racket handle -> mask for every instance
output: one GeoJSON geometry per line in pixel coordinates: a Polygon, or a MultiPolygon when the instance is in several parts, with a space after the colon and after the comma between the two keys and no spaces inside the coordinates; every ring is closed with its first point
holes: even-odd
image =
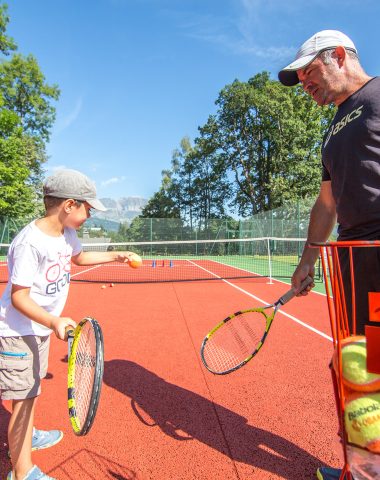
{"type": "Polygon", "coordinates": [[[73,327],[69,325],[65,327],[65,340],[68,341],[70,337],[73,337],[74,335],[74,327],[73,327]]]}
{"type": "Polygon", "coordinates": [[[299,293],[301,292],[309,285],[313,282],[313,278],[309,276],[307,276],[303,281],[300,287],[297,291],[296,289],[292,288],[281,297],[277,303],[281,305],[283,305],[288,302],[295,296],[299,293]]]}
{"type": "Polygon", "coordinates": [[[72,346],[74,339],[74,328],[71,326],[66,326],[65,329],[65,339],[68,343],[68,357],[70,357],[72,346]]]}

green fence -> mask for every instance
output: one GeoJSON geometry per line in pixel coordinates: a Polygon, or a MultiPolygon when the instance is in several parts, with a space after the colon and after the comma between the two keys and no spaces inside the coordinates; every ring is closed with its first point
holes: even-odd
{"type": "MultiPolygon", "coordinates": [[[[133,241],[138,242],[163,241],[206,240],[255,238],[267,237],[290,238],[306,238],[309,221],[310,210],[314,202],[314,198],[306,201],[286,204],[280,208],[258,214],[249,218],[239,219],[208,219],[193,223],[181,219],[171,218],[145,218],[137,217],[130,223],[120,223],[118,231],[107,229],[107,223],[100,218],[93,217],[90,222],[85,224],[80,235],[86,238],[99,237],[108,237],[110,241],[119,242],[133,241]]],[[[13,219],[0,217],[0,243],[9,243],[21,228],[28,223],[31,219],[13,219]]]]}

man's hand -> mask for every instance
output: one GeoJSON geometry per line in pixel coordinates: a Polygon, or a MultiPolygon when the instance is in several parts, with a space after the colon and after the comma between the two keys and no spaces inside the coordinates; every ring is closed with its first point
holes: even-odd
{"type": "MultiPolygon", "coordinates": [[[[301,288],[301,284],[303,280],[305,280],[307,276],[314,278],[314,265],[309,265],[305,264],[303,265],[299,264],[293,274],[291,282],[294,289],[297,291],[301,288]]],[[[315,286],[314,282],[309,285],[303,290],[296,295],[299,296],[304,296],[308,294],[311,289],[315,286]]]]}

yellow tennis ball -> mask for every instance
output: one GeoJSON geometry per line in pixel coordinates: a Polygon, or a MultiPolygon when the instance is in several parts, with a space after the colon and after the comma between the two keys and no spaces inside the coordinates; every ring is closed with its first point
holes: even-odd
{"type": "Polygon", "coordinates": [[[140,256],[136,254],[132,254],[134,255],[130,257],[128,263],[130,267],[135,268],[139,268],[142,264],[142,260],[140,256]]]}
{"type": "Polygon", "coordinates": [[[370,393],[362,394],[353,392],[352,394],[347,396],[345,406],[345,426],[349,442],[369,450],[376,453],[380,453],[380,393],[370,393]]]}
{"type": "MultiPolygon", "coordinates": [[[[365,336],[354,336],[343,339],[341,343],[342,347],[342,377],[344,385],[353,390],[364,392],[374,392],[380,390],[380,375],[371,373],[367,371],[366,364],[367,359],[366,340],[365,336]]],[[[337,370],[337,350],[336,350],[333,357],[334,368],[337,370]]]]}

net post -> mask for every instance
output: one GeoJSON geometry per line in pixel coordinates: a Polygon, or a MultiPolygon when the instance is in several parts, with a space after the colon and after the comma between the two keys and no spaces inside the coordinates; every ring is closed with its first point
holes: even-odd
{"type": "Polygon", "coordinates": [[[270,246],[270,242],[271,238],[269,236],[267,239],[268,263],[269,277],[269,282],[266,283],[271,284],[273,284],[272,277],[272,266],[271,257],[270,246]]]}

